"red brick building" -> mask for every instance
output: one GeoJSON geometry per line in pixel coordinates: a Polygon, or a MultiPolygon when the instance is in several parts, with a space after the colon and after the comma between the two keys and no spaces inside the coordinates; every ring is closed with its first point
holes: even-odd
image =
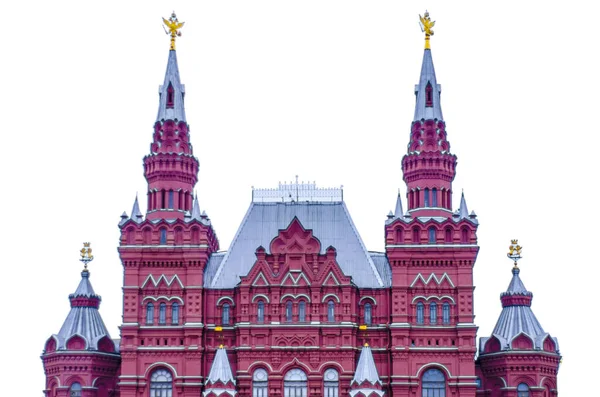
{"type": "Polygon", "coordinates": [[[148,184],[146,212],[142,213],[136,198],[131,215],[121,215],[119,251],[124,271],[121,340],[111,340],[98,312],[100,298],[91,287],[89,271],[83,271],[81,283],[71,298],[71,310],[61,330],[47,340],[42,357],[46,374],[45,396],[126,397],[222,396],[285,397],[389,396],[464,397],[484,396],[547,397],[557,395],[556,377],[560,358],[557,341],[544,331],[531,310],[532,294],[525,289],[516,266],[508,289],[501,297],[503,310],[491,337],[482,339],[478,354],[474,321],[473,270],[477,256],[477,215],[468,211],[464,195],[456,207],[453,202],[457,158],[450,150],[430,48],[424,50],[420,78],[415,88],[416,104],[402,166],[406,197],[398,196],[396,207],[385,223],[385,252],[372,252],[365,247],[344,202],[342,189],[295,183],[281,184],[275,189],[254,189],[251,203],[228,250],[222,252],[210,219],[200,211],[199,198],[193,195],[200,167],[194,155],[184,105],[185,86],[181,83],[175,49],[170,50],[149,154],[144,159],[144,174],[148,184]]]}

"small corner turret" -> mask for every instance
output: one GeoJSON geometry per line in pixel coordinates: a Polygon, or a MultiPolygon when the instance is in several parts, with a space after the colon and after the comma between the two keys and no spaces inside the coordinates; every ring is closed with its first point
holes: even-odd
{"type": "Polygon", "coordinates": [[[71,309],[59,332],[53,335],[47,340],[41,356],[46,376],[46,385],[45,392],[47,396],[55,396],[59,389],[67,390],[74,396],[72,392],[90,389],[98,390],[99,395],[110,395],[117,387],[117,379],[120,362],[120,358],[118,346],[111,338],[98,311],[101,297],[95,293],[89,280],[90,275],[88,264],[94,259],[90,243],[86,242],[80,252],[80,260],[85,265],[81,274],[82,278],[75,292],[69,295],[71,309]],[[81,371],[82,362],[89,367],[89,371],[81,371]]]}
{"type": "Polygon", "coordinates": [[[522,391],[527,391],[533,388],[542,388],[549,397],[557,394],[557,375],[559,363],[561,358],[558,345],[558,340],[545,331],[531,309],[533,294],[526,289],[519,275],[520,271],[517,262],[522,258],[521,254],[522,248],[516,239],[511,241],[507,257],[513,261],[512,278],[506,291],[500,295],[502,310],[491,336],[480,339],[478,366],[484,378],[482,388],[494,395],[507,388],[522,391]],[[505,381],[503,385],[495,381],[501,376],[505,381]],[[511,370],[517,366],[522,369],[517,372],[511,370]]]}

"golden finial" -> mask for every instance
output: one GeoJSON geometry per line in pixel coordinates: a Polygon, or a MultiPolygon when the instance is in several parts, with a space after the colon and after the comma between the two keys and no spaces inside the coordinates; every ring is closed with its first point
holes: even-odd
{"type": "Polygon", "coordinates": [[[223,349],[224,347],[223,343],[222,345],[221,343],[219,346],[219,349],[223,349]]]}
{"type": "Polygon", "coordinates": [[[435,25],[435,21],[431,21],[428,11],[426,10],[424,14],[424,16],[419,15],[420,21],[421,30],[425,33],[425,49],[430,49],[430,38],[434,33],[432,29],[435,25]]]}
{"type": "Polygon", "coordinates": [[[369,344],[365,342],[364,345],[364,347],[369,347],[369,344]]]}
{"type": "Polygon", "coordinates": [[[80,257],[81,255],[80,261],[84,263],[84,271],[88,271],[87,269],[88,263],[92,261],[94,258],[92,254],[92,250],[90,247],[90,242],[83,242],[83,247],[80,251],[80,257]]]}
{"type": "Polygon", "coordinates": [[[181,36],[181,32],[179,30],[184,24],[184,22],[179,22],[176,16],[175,12],[173,12],[168,20],[164,18],[163,19],[164,24],[168,27],[168,32],[165,28],[165,33],[170,35],[171,39],[170,40],[170,50],[175,50],[175,40],[177,36],[181,36]]]}
{"type": "Polygon", "coordinates": [[[508,258],[512,259],[514,262],[515,269],[517,266],[517,261],[521,259],[521,253],[522,247],[518,244],[518,240],[517,239],[513,239],[512,241],[511,239],[511,244],[509,247],[509,253],[507,254],[508,258]]]}

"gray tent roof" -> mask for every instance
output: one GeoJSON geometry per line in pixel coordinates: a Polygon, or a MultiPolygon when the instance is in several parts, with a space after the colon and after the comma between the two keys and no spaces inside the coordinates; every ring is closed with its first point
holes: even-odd
{"type": "Polygon", "coordinates": [[[215,356],[207,379],[208,383],[216,383],[220,381],[224,384],[231,382],[234,384],[236,383],[235,379],[232,374],[232,372],[226,351],[222,346],[217,351],[215,356]]]}
{"type": "Polygon", "coordinates": [[[311,202],[252,202],[227,252],[214,254],[209,261],[205,274],[205,288],[231,288],[238,284],[241,276],[246,276],[256,260],[255,251],[260,245],[269,251],[270,242],[278,235],[279,231],[286,228],[296,216],[304,228],[312,230],[314,236],[320,241],[322,255],[329,246],[333,246],[337,251],[337,260],[344,274],[353,278],[353,282],[359,287],[372,288],[385,288],[390,282],[385,282],[379,269],[389,267],[387,260],[376,259],[380,263],[376,265],[371,255],[366,249],[354,225],[344,202],[311,202]]]}
{"type": "Polygon", "coordinates": [[[361,352],[355,373],[354,377],[351,382],[351,386],[354,384],[360,385],[364,382],[367,381],[373,385],[377,383],[381,384],[381,381],[378,375],[371,349],[366,343],[361,352]]]}
{"type": "MultiPolygon", "coordinates": [[[[525,334],[533,340],[534,349],[543,349],[543,342],[549,335],[542,327],[532,310],[529,303],[526,304],[513,304],[503,305],[503,308],[492,334],[495,337],[499,340],[501,346],[501,350],[511,350],[511,344],[514,339],[521,334],[525,334]]],[[[520,270],[516,266],[512,271],[513,276],[506,292],[502,293],[500,297],[511,296],[516,296],[533,297],[532,293],[526,289],[519,276],[520,270]]],[[[491,339],[486,337],[480,340],[480,352],[485,351],[485,344],[491,339]]],[[[558,342],[556,338],[551,337],[556,347],[558,352],[558,342]]]]}
{"type": "MultiPolygon", "coordinates": [[[[85,340],[87,350],[98,350],[98,342],[105,336],[112,340],[98,310],[94,305],[88,306],[72,306],[69,313],[58,334],[53,335],[57,340],[57,350],[66,350],[67,341],[74,336],[79,336],[85,340]]],[[[101,297],[96,295],[89,280],[90,271],[82,271],[82,279],[74,293],[68,296],[70,300],[78,298],[89,298],[99,303],[101,297]]]]}

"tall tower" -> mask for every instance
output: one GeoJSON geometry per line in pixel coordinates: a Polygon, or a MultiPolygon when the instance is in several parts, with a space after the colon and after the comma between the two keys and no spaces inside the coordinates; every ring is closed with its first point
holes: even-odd
{"type": "Polygon", "coordinates": [[[391,387],[393,396],[421,395],[422,391],[443,387],[453,396],[475,396],[475,369],[474,365],[476,329],[473,310],[473,268],[478,252],[476,232],[478,223],[474,214],[469,214],[463,195],[457,212],[452,212],[452,184],[456,170],[456,156],[450,152],[440,101],[441,87],[437,81],[429,41],[434,23],[426,12],[421,21],[426,40],[419,82],[415,87],[416,103],[407,152],[402,159],[402,168],[407,194],[407,211],[403,212],[402,199],[398,196],[395,214],[390,214],[386,223],[386,253],[392,269],[391,308],[391,349],[392,360],[391,387]]]}
{"type": "Polygon", "coordinates": [[[519,276],[520,272],[517,262],[520,258],[521,249],[517,240],[513,240],[510,249],[509,258],[514,260],[511,281],[506,291],[501,294],[502,312],[490,337],[481,338],[478,362],[478,370],[480,377],[478,384],[480,394],[493,397],[525,395],[529,396],[550,397],[557,395],[557,376],[560,359],[558,340],[545,331],[531,309],[533,294],[526,289],[519,276]]]}
{"type": "Polygon", "coordinates": [[[121,327],[121,351],[122,363],[119,385],[122,397],[162,395],[158,392],[166,387],[175,388],[177,396],[199,396],[203,385],[203,285],[204,269],[210,255],[218,249],[218,241],[208,218],[199,211],[198,199],[193,199],[192,194],[197,178],[199,163],[193,154],[184,107],[184,86],[180,81],[175,44],[175,40],[182,25],[173,13],[168,20],[163,20],[172,38],[164,81],[159,90],[159,107],[149,154],[144,159],[144,174],[148,184],[148,203],[146,217],[142,215],[136,198],[130,218],[124,213],[119,224],[121,232],[119,251],[124,270],[123,323],[121,327]]]}

